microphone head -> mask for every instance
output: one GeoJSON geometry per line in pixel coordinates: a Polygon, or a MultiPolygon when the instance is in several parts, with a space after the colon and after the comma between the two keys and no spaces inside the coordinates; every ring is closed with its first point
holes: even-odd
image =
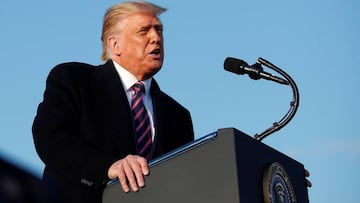
{"type": "Polygon", "coordinates": [[[243,69],[244,67],[248,67],[249,66],[245,61],[238,59],[230,57],[227,57],[224,62],[224,69],[230,72],[237,74],[245,74],[244,70],[243,69]]]}

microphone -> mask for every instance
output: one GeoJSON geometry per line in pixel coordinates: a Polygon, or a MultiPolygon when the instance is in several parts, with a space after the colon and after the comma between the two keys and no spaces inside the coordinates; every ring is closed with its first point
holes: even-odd
{"type": "Polygon", "coordinates": [[[254,65],[250,66],[244,61],[243,60],[230,57],[227,57],[224,62],[224,69],[230,72],[243,75],[244,74],[248,74],[251,79],[257,80],[261,78],[268,80],[270,80],[281,84],[288,85],[289,85],[289,82],[279,77],[273,75],[264,71],[260,63],[255,63],[254,65]]]}

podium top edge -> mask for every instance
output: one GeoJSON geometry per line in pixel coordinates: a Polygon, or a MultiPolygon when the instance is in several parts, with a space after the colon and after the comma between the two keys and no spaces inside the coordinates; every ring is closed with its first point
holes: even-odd
{"type": "MultiPolygon", "coordinates": [[[[161,156],[149,161],[149,168],[155,167],[155,166],[160,164],[174,157],[184,153],[194,148],[213,140],[216,139],[217,135],[217,132],[213,132],[206,135],[191,142],[169,152],[161,156]]],[[[107,184],[108,186],[111,185],[115,184],[119,182],[118,179],[112,179],[114,180],[110,180],[107,184]]]]}
{"type": "Polygon", "coordinates": [[[153,167],[169,159],[178,155],[186,152],[192,149],[208,142],[215,139],[217,136],[217,132],[213,132],[200,138],[193,141],[180,147],[169,152],[159,157],[154,159],[149,162],[149,167],[153,167]]]}

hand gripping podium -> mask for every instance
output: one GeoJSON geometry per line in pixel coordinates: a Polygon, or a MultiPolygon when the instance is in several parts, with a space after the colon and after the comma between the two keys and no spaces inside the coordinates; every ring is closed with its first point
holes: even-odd
{"type": "Polygon", "coordinates": [[[304,171],[304,166],[300,163],[268,146],[233,128],[223,128],[212,134],[205,136],[150,162],[150,175],[145,177],[146,186],[137,192],[124,193],[118,181],[114,181],[108,184],[103,193],[103,203],[138,203],[142,202],[171,203],[241,203],[296,202],[300,203],[309,202],[304,171]]]}

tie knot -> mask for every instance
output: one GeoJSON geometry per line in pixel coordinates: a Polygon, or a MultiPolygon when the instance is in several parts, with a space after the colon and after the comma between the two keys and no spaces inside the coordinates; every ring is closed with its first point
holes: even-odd
{"type": "Polygon", "coordinates": [[[145,90],[144,84],[140,81],[136,82],[132,87],[132,91],[133,89],[137,94],[139,92],[144,93],[144,88],[145,90]]]}

